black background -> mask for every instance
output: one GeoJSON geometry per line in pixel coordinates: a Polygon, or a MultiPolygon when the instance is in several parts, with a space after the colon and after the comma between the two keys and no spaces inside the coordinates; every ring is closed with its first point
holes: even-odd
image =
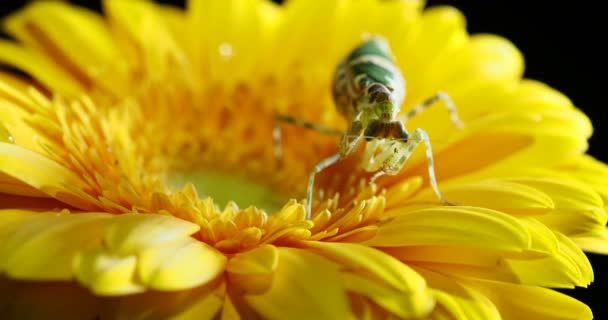
{"type": "MultiPolygon", "coordinates": [[[[604,122],[606,118],[605,104],[606,96],[606,51],[602,48],[607,34],[605,11],[593,6],[596,2],[588,2],[578,5],[570,1],[470,1],[436,1],[427,1],[428,6],[443,4],[455,6],[465,13],[467,20],[467,28],[470,33],[491,33],[503,36],[511,40],[523,53],[526,60],[526,68],[525,77],[542,81],[564,93],[581,109],[590,117],[594,126],[594,134],[590,140],[589,153],[603,161],[608,163],[608,152],[605,141],[608,137],[608,127],[604,122]]],[[[595,271],[595,281],[588,289],[562,290],[562,291],[588,304],[592,309],[596,319],[608,319],[608,308],[603,294],[608,294],[608,256],[588,254],[595,271]]],[[[0,3],[0,15],[3,16],[29,2],[25,0],[11,0],[0,3]]],[[[100,6],[98,1],[73,0],[72,2],[100,11],[100,6]]],[[[183,0],[166,0],[161,2],[183,5],[183,0]]]]}

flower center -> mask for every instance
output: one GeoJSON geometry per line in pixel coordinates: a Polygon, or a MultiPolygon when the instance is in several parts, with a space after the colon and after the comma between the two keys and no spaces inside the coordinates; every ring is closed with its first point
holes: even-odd
{"type": "Polygon", "coordinates": [[[185,173],[175,173],[169,180],[170,187],[176,189],[181,189],[187,183],[192,183],[196,188],[198,193],[201,198],[211,197],[219,205],[223,207],[232,201],[242,208],[253,206],[263,209],[269,213],[273,213],[277,211],[289,200],[289,196],[281,193],[273,188],[252,179],[228,173],[221,172],[216,170],[203,168],[204,169],[195,169],[185,173]]]}

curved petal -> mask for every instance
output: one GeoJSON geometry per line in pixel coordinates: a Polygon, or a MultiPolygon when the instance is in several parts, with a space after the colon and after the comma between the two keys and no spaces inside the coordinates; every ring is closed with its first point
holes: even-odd
{"type": "Polygon", "coordinates": [[[71,96],[77,96],[84,92],[84,88],[79,82],[66,72],[58,65],[48,58],[33,50],[4,40],[0,40],[0,61],[6,64],[10,65],[31,75],[47,87],[55,91],[64,93],[71,96]]]}
{"type": "Polygon", "coordinates": [[[570,238],[582,249],[586,251],[601,254],[608,254],[608,228],[605,228],[601,234],[597,236],[574,236],[570,238]]]}
{"type": "MultiPolygon", "coordinates": [[[[15,145],[6,143],[0,143],[0,179],[5,176],[12,178],[12,180],[0,180],[0,185],[4,183],[15,184],[15,179],[26,186],[32,187],[52,197],[79,209],[94,211],[96,206],[83,198],[82,190],[86,190],[86,186],[82,179],[75,174],[59,164],[41,155],[15,145]],[[82,193],[76,193],[77,189],[82,193]]],[[[11,190],[2,190],[6,192],[11,190]]]]}
{"type": "Polygon", "coordinates": [[[453,319],[472,319],[487,320],[494,319],[498,320],[502,318],[499,312],[493,302],[479,292],[469,287],[464,286],[453,279],[447,276],[418,267],[414,269],[427,279],[429,285],[432,289],[431,292],[437,301],[437,305],[436,309],[440,307],[444,308],[453,319]]]}
{"type": "Polygon", "coordinates": [[[483,208],[469,207],[437,207],[408,212],[403,209],[403,213],[382,224],[375,237],[365,242],[368,245],[381,247],[392,246],[440,245],[457,245],[518,251],[528,248],[530,243],[530,234],[523,224],[517,219],[501,212],[483,208]],[[458,223],[450,223],[450,221],[458,221],[458,223]]]}
{"type": "Polygon", "coordinates": [[[139,254],[138,261],[138,274],[141,281],[146,284],[152,289],[165,291],[174,290],[181,290],[194,287],[208,282],[216,278],[224,272],[224,267],[226,263],[226,257],[215,249],[206,244],[191,238],[184,238],[179,240],[145,249],[139,254]]]}
{"type": "Polygon", "coordinates": [[[279,254],[277,248],[271,245],[263,245],[255,249],[246,252],[240,253],[231,258],[226,267],[231,285],[241,288],[242,292],[247,293],[261,293],[268,289],[272,284],[273,277],[278,264],[279,254]]]}
{"type": "Polygon", "coordinates": [[[552,229],[567,235],[584,234],[584,233],[593,234],[601,233],[608,220],[608,215],[604,208],[604,204],[602,198],[596,193],[594,189],[587,185],[568,178],[551,178],[536,177],[532,178],[512,178],[508,180],[529,186],[541,191],[551,197],[556,209],[548,214],[536,216],[535,218],[548,226],[552,229]]]}
{"type": "Polygon", "coordinates": [[[592,312],[586,305],[579,301],[566,295],[553,290],[539,287],[504,283],[485,280],[459,279],[459,282],[468,287],[474,288],[489,298],[494,304],[499,311],[503,319],[538,319],[540,320],[569,319],[592,320],[592,312]]]}
{"type": "Polygon", "coordinates": [[[26,44],[44,53],[81,83],[86,86],[90,86],[94,83],[107,87],[118,87],[116,81],[125,75],[117,77],[116,73],[120,70],[113,70],[113,77],[108,77],[107,71],[103,69],[116,62],[119,54],[107,27],[101,16],[92,11],[72,6],[60,2],[45,1],[32,3],[24,9],[8,17],[4,22],[7,31],[26,44]]]}
{"type": "Polygon", "coordinates": [[[144,292],[146,288],[134,279],[137,265],[137,258],[133,255],[117,255],[100,248],[85,251],[78,254],[74,257],[73,264],[75,278],[83,285],[88,288],[97,295],[108,296],[118,296],[144,292]]]}
{"type": "Polygon", "coordinates": [[[580,155],[580,156],[570,159],[565,163],[561,164],[556,168],[560,173],[564,173],[593,188],[602,198],[604,204],[608,204],[608,166],[589,155],[580,155]]]}
{"type": "Polygon", "coordinates": [[[590,262],[572,240],[560,234],[556,234],[559,241],[558,251],[553,255],[545,258],[533,259],[507,259],[506,264],[517,276],[520,282],[524,284],[556,288],[573,288],[576,286],[586,286],[593,281],[593,271],[590,262]]]}
{"type": "Polygon", "coordinates": [[[351,318],[349,305],[346,294],[337,265],[318,255],[304,250],[288,248],[279,248],[279,260],[272,287],[263,294],[255,295],[246,295],[245,299],[259,314],[263,314],[268,319],[346,319],[351,318]],[[297,292],[297,298],[291,295],[285,292],[297,292]],[[319,288],[323,288],[323,294],[319,294],[319,288]]]}
{"type": "MultiPolygon", "coordinates": [[[[10,225],[3,230],[2,234],[8,234],[0,237],[4,240],[0,246],[0,268],[11,278],[34,280],[68,280],[72,278],[72,261],[75,255],[79,252],[99,245],[102,232],[110,215],[99,213],[92,213],[77,215],[48,212],[31,215],[20,223],[10,225]]],[[[18,210],[2,210],[0,214],[0,219],[11,214],[18,213],[18,210]]]]}
{"type": "MultiPolygon", "coordinates": [[[[468,183],[445,183],[441,189],[443,196],[451,202],[459,205],[481,207],[487,208],[513,214],[541,214],[550,212],[554,208],[554,204],[550,196],[537,189],[527,185],[503,180],[484,180],[468,183]]],[[[431,190],[427,190],[422,194],[412,199],[411,202],[420,201],[435,201],[436,196],[431,190]]]]}
{"type": "Polygon", "coordinates": [[[426,316],[430,313],[435,303],[428,291],[424,279],[402,262],[380,251],[363,245],[348,243],[308,242],[307,246],[342,266],[346,286],[349,291],[365,296],[387,310],[402,318],[417,318],[426,316]]]}
{"type": "MultiPolygon", "coordinates": [[[[396,42],[394,50],[396,62],[403,72],[407,82],[407,90],[408,94],[403,109],[405,110],[422,101],[440,89],[434,86],[436,80],[429,75],[445,72],[445,67],[437,61],[445,61],[446,57],[451,57],[454,53],[465,47],[469,39],[466,32],[464,15],[458,10],[452,7],[444,6],[439,6],[424,10],[421,16],[416,21],[404,38],[396,42]]],[[[418,127],[426,125],[428,121],[417,119],[412,119],[412,125],[418,127]]]]}

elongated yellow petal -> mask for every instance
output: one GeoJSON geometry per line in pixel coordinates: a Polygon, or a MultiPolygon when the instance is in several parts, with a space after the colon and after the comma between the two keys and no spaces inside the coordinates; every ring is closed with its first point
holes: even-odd
{"type": "MultiPolygon", "coordinates": [[[[20,279],[39,280],[68,280],[72,278],[72,260],[77,253],[100,244],[102,232],[109,215],[89,213],[85,215],[59,214],[48,212],[37,214],[34,219],[29,219],[22,223],[11,227],[13,232],[6,237],[0,247],[0,269],[4,270],[9,277],[20,279]]],[[[0,211],[2,215],[10,213],[0,211]]]]}
{"type": "MultiPolygon", "coordinates": [[[[75,174],[71,171],[55,162],[36,153],[12,144],[4,143],[0,143],[0,179],[4,176],[8,176],[14,179],[8,181],[9,184],[14,184],[15,179],[26,185],[33,187],[56,199],[78,208],[94,211],[95,207],[94,205],[82,199],[80,195],[75,194],[70,190],[79,189],[86,189],[83,181],[75,174]]],[[[5,181],[0,180],[0,185],[5,181]]],[[[9,190],[1,190],[6,192],[9,190]]]]}
{"type": "Polygon", "coordinates": [[[560,170],[566,170],[566,174],[592,187],[602,198],[604,204],[608,203],[608,166],[589,155],[582,155],[571,159],[558,167],[560,170]]]}
{"type": "Polygon", "coordinates": [[[103,3],[105,11],[114,27],[118,29],[115,35],[124,52],[128,55],[130,67],[136,70],[154,70],[150,77],[164,75],[168,72],[181,72],[178,68],[186,68],[190,67],[186,58],[162,19],[157,6],[146,1],[138,0],[134,1],[106,0],[103,3]]]}
{"type": "Polygon", "coordinates": [[[59,64],[83,85],[90,86],[94,83],[114,89],[120,87],[116,81],[122,77],[115,77],[116,68],[111,71],[115,74],[110,78],[109,70],[118,57],[119,53],[106,25],[100,16],[90,11],[67,5],[60,2],[45,1],[33,3],[23,10],[7,18],[4,22],[7,31],[29,46],[33,47],[49,56],[54,62],[59,64]]]}
{"type": "MultiPolygon", "coordinates": [[[[455,51],[462,50],[468,40],[468,36],[464,30],[465,20],[463,14],[454,8],[445,6],[440,6],[423,11],[421,17],[416,20],[411,30],[402,41],[396,42],[395,55],[396,61],[406,77],[408,95],[405,110],[435,93],[439,88],[434,88],[428,85],[431,80],[427,75],[433,71],[445,71],[442,66],[435,64],[439,58],[451,56],[455,51]]],[[[412,119],[412,126],[421,126],[421,119],[412,119]]]]}
{"type": "MultiPolygon", "coordinates": [[[[217,319],[218,314],[226,305],[228,297],[223,297],[219,294],[211,293],[197,300],[185,310],[169,318],[173,320],[187,320],[194,319],[207,320],[217,319]]],[[[148,303],[141,306],[141,313],[147,316],[150,304],[148,303]]],[[[131,314],[127,314],[123,319],[132,319],[131,314]]],[[[177,305],[175,309],[183,309],[183,305],[177,305]]],[[[166,303],[162,300],[157,303],[161,304],[166,303]]],[[[150,319],[154,319],[151,316],[150,319]]]]}
{"type": "Polygon", "coordinates": [[[418,210],[405,213],[392,219],[380,226],[377,235],[366,243],[373,246],[403,246],[426,245],[462,245],[476,247],[509,250],[521,250],[529,247],[530,235],[524,226],[515,218],[500,212],[482,208],[468,207],[440,207],[418,210]],[[458,221],[458,223],[448,223],[448,221],[458,221]]]}
{"type": "Polygon", "coordinates": [[[493,302],[479,292],[469,287],[464,286],[453,279],[447,276],[421,268],[414,269],[426,278],[430,287],[433,288],[431,292],[437,301],[437,307],[444,307],[453,319],[472,319],[487,320],[494,319],[498,320],[502,318],[499,312],[493,302]]]}
{"type": "Polygon", "coordinates": [[[517,276],[520,282],[529,285],[534,285],[546,287],[563,288],[573,288],[576,286],[587,286],[593,279],[593,272],[590,264],[588,260],[574,242],[561,234],[558,234],[559,241],[559,251],[554,255],[546,258],[530,259],[507,259],[507,264],[517,276]],[[537,271],[542,269],[542,273],[537,271]]]}
{"type": "Polygon", "coordinates": [[[70,96],[77,96],[84,92],[83,86],[79,83],[59,66],[54,64],[50,59],[45,57],[33,50],[2,40],[0,43],[0,61],[6,64],[13,66],[30,74],[43,83],[47,87],[70,96]]]}
{"type": "MultiPolygon", "coordinates": [[[[446,184],[441,191],[445,198],[454,203],[461,205],[468,206],[483,207],[514,214],[539,214],[546,213],[553,209],[554,205],[551,197],[539,190],[525,185],[502,180],[487,180],[468,183],[446,184]]],[[[421,196],[414,198],[414,201],[434,200],[435,195],[430,189],[421,196]]]]}
{"type": "Polygon", "coordinates": [[[424,279],[406,265],[394,258],[378,250],[357,244],[339,243],[310,242],[306,244],[324,256],[344,266],[345,278],[347,288],[357,293],[368,297],[388,310],[403,318],[412,318],[423,317],[429,314],[435,303],[428,292],[424,279]]]}
{"type": "Polygon", "coordinates": [[[600,196],[590,187],[571,179],[531,178],[513,178],[512,181],[530,186],[539,190],[550,196],[555,205],[555,209],[551,214],[537,216],[536,218],[553,229],[568,235],[599,232],[604,228],[608,219],[608,215],[604,209],[604,203],[600,196]]]}
{"type": "Polygon", "coordinates": [[[150,288],[157,290],[181,290],[190,288],[204,284],[214,279],[223,273],[226,262],[226,257],[215,249],[202,242],[189,238],[184,238],[175,241],[146,249],[139,255],[137,264],[139,280],[150,288]]]}
{"type": "Polygon", "coordinates": [[[608,254],[608,229],[605,228],[602,233],[598,236],[575,236],[571,239],[582,249],[586,251],[591,252],[602,254],[608,254]]]}
{"type": "Polygon", "coordinates": [[[259,313],[270,319],[348,319],[350,315],[345,289],[342,282],[337,265],[318,255],[304,250],[287,248],[279,248],[279,261],[272,287],[265,294],[245,296],[246,301],[259,313]],[[297,296],[293,296],[288,292],[297,292],[297,296]],[[319,294],[319,288],[323,288],[323,294],[319,294]]]}
{"type": "Polygon", "coordinates": [[[459,282],[465,285],[473,288],[485,295],[493,302],[500,313],[503,319],[537,319],[542,320],[547,319],[573,319],[588,320],[592,319],[592,312],[586,305],[573,298],[561,293],[548,289],[539,287],[510,284],[483,280],[460,279],[459,282]]]}
{"type": "Polygon", "coordinates": [[[264,245],[260,247],[243,253],[238,254],[231,258],[226,267],[229,274],[229,280],[235,286],[242,288],[243,292],[248,293],[260,293],[269,288],[272,284],[272,280],[277,267],[279,258],[277,248],[270,245],[264,245]]]}

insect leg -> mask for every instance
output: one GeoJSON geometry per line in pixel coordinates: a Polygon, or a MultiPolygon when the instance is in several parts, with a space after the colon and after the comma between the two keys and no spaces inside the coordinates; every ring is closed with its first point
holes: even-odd
{"type": "Polygon", "coordinates": [[[454,205],[446,201],[439,189],[435,173],[433,154],[431,145],[430,140],[426,132],[419,128],[413,131],[407,144],[412,144],[412,147],[407,149],[413,150],[421,142],[425,143],[426,151],[426,155],[428,166],[428,170],[429,180],[432,188],[442,204],[447,205],[454,205]]]}
{"type": "Polygon", "coordinates": [[[361,121],[357,120],[351,123],[351,125],[346,134],[343,135],[340,141],[339,148],[341,157],[345,157],[353,152],[358,145],[361,140],[361,136],[363,129],[361,121]]]}
{"type": "Polygon", "coordinates": [[[438,92],[410,110],[399,118],[402,122],[406,123],[409,119],[417,115],[438,101],[443,101],[448,110],[451,120],[457,128],[464,128],[464,123],[460,119],[455,105],[447,93],[438,90],[438,92]]]}
{"type": "Polygon", "coordinates": [[[276,160],[280,163],[282,160],[283,153],[282,144],[282,136],[281,123],[287,123],[291,124],[316,131],[324,134],[340,136],[343,135],[343,132],[339,130],[314,123],[297,118],[289,115],[279,114],[275,119],[273,131],[274,152],[276,160]]]}
{"type": "Polygon", "coordinates": [[[309,178],[307,189],[306,198],[306,218],[311,220],[312,201],[314,182],[315,175],[338,161],[341,157],[339,153],[336,153],[331,156],[324,159],[317,163],[313,168],[310,173],[309,178]]]}

